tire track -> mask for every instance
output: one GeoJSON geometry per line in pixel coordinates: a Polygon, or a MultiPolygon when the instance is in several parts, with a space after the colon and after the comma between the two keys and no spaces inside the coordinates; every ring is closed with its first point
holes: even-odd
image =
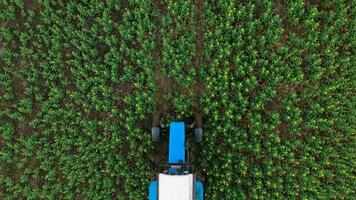
{"type": "Polygon", "coordinates": [[[196,14],[196,41],[195,39],[196,52],[194,60],[194,66],[197,72],[196,79],[196,83],[194,87],[195,99],[195,107],[194,105],[195,112],[195,116],[196,126],[200,128],[202,127],[202,109],[199,100],[203,93],[205,87],[204,83],[201,79],[200,73],[199,73],[201,66],[202,68],[203,60],[203,56],[202,54],[204,46],[203,45],[203,33],[204,35],[202,20],[203,22],[203,14],[204,4],[202,0],[195,0],[195,5],[197,9],[196,14]]]}

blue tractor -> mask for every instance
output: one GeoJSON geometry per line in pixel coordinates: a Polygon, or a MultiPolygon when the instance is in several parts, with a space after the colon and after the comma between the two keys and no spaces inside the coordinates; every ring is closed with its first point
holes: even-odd
{"type": "Polygon", "coordinates": [[[203,133],[202,128],[193,128],[194,125],[188,126],[183,122],[179,122],[171,121],[168,127],[161,128],[153,127],[151,132],[153,141],[157,142],[165,136],[168,136],[168,162],[163,165],[159,165],[155,178],[150,184],[149,189],[149,200],[203,200],[203,185],[197,178],[193,168],[189,163],[189,151],[188,147],[189,139],[189,133],[193,132],[195,142],[201,142],[203,133]]]}

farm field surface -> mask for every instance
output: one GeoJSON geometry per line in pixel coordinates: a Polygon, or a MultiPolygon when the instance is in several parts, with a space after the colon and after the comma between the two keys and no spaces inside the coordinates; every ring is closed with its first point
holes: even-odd
{"type": "Polygon", "coordinates": [[[204,137],[202,143],[192,146],[192,159],[204,185],[206,200],[269,199],[353,199],[356,195],[355,169],[356,159],[356,108],[356,58],[356,1],[346,0],[115,0],[83,0],[79,1],[53,0],[0,0],[0,199],[98,199],[141,200],[148,198],[148,187],[156,167],[156,148],[150,133],[153,115],[157,112],[162,113],[162,121],[191,119],[197,113],[203,117],[204,137]]]}

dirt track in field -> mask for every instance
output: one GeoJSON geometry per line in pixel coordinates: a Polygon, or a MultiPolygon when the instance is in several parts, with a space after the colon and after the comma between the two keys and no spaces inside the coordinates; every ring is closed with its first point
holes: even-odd
{"type": "Polygon", "coordinates": [[[205,87],[204,83],[201,79],[199,71],[202,66],[203,62],[203,41],[204,36],[203,25],[203,16],[204,4],[202,0],[196,0],[195,3],[197,9],[196,18],[196,43],[195,41],[196,49],[196,54],[194,60],[194,64],[197,71],[198,71],[196,79],[196,84],[194,88],[195,90],[195,115],[196,123],[197,127],[202,127],[203,123],[202,118],[202,109],[200,103],[200,98],[202,95],[205,87]]]}
{"type": "MultiPolygon", "coordinates": [[[[162,18],[167,13],[166,8],[160,1],[156,0],[152,2],[158,12],[158,21],[156,33],[157,50],[155,53],[156,63],[153,69],[153,74],[156,86],[156,93],[155,98],[156,106],[152,118],[152,126],[158,126],[161,118],[172,113],[173,111],[173,106],[171,102],[165,100],[164,96],[171,92],[179,92],[186,94],[192,91],[194,94],[194,112],[197,126],[202,127],[203,123],[202,118],[202,109],[200,103],[200,99],[204,91],[205,86],[205,82],[201,79],[199,71],[204,63],[203,54],[204,43],[203,39],[204,33],[203,21],[204,5],[203,0],[195,0],[194,4],[196,8],[195,25],[195,29],[190,31],[196,31],[195,46],[195,54],[192,67],[196,68],[196,83],[189,88],[184,88],[175,82],[174,78],[162,75],[161,70],[165,65],[162,61],[163,53],[163,37],[161,33],[162,25],[162,18]]],[[[160,144],[156,145],[156,153],[163,156],[165,151],[164,142],[161,141],[160,144]]],[[[157,156],[159,157],[155,159],[156,164],[163,161],[164,157],[157,156]]],[[[192,151],[193,154],[199,153],[200,149],[195,147],[192,151]]]]}
{"type": "MultiPolygon", "coordinates": [[[[189,88],[184,88],[177,84],[174,78],[162,75],[160,70],[164,67],[164,63],[162,62],[163,46],[163,37],[160,30],[162,29],[162,17],[167,13],[166,8],[160,1],[156,0],[152,2],[158,12],[158,21],[156,33],[157,51],[155,52],[156,64],[153,69],[153,73],[156,86],[156,91],[155,100],[156,104],[155,111],[152,118],[153,125],[158,126],[160,118],[164,116],[173,112],[173,107],[171,102],[165,100],[164,96],[171,92],[180,92],[187,95],[190,91],[194,93],[194,108],[195,119],[201,119],[197,121],[197,125],[201,127],[203,122],[201,121],[202,116],[201,111],[200,98],[202,95],[205,87],[205,83],[201,79],[199,71],[202,66],[204,61],[203,56],[203,36],[204,32],[203,23],[204,4],[202,0],[195,0],[194,3],[196,8],[196,12],[195,21],[196,19],[195,28],[196,35],[195,42],[195,56],[193,62],[193,67],[195,67],[197,72],[196,79],[196,83],[189,88]]],[[[187,31],[193,31],[192,29],[187,31]]]]}
{"type": "Polygon", "coordinates": [[[164,7],[160,1],[156,0],[152,2],[154,3],[154,5],[158,11],[158,24],[156,32],[157,49],[155,57],[156,59],[156,64],[153,69],[154,78],[156,86],[156,93],[155,98],[156,106],[154,114],[153,112],[152,126],[159,126],[160,116],[163,113],[170,109],[171,105],[167,102],[164,99],[164,95],[166,91],[173,87],[172,81],[166,77],[163,77],[160,72],[162,68],[163,64],[162,62],[163,52],[163,40],[161,32],[162,24],[162,17],[164,14],[164,7]]]}

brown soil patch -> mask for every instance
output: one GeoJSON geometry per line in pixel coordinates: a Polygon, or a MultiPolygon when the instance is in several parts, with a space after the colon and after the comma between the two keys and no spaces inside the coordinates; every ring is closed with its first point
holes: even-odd
{"type": "Polygon", "coordinates": [[[301,32],[299,27],[291,24],[288,20],[286,15],[285,12],[284,12],[287,6],[283,1],[279,0],[277,1],[276,2],[277,6],[273,9],[273,13],[279,16],[281,20],[283,31],[284,31],[283,34],[276,43],[276,44],[273,45],[272,50],[275,50],[282,46],[288,38],[288,35],[291,33],[299,33],[301,32]]]}
{"type": "Polygon", "coordinates": [[[277,90],[277,94],[283,95],[284,94],[293,90],[294,87],[292,85],[288,84],[282,84],[284,85],[280,85],[277,90]]]}
{"type": "Polygon", "coordinates": [[[117,86],[115,86],[115,92],[118,96],[123,97],[128,94],[133,93],[135,90],[135,88],[133,84],[133,81],[129,81],[129,82],[125,84],[121,84],[117,86]]]}
{"type": "Polygon", "coordinates": [[[270,110],[275,111],[279,113],[280,113],[282,109],[281,102],[278,98],[277,100],[272,101],[267,104],[267,110],[270,110]]]}
{"type": "Polygon", "coordinates": [[[285,17],[283,12],[284,12],[286,6],[284,2],[280,0],[279,0],[275,3],[278,5],[273,9],[273,13],[279,16],[283,19],[285,17]]]}
{"type": "MultiPolygon", "coordinates": [[[[196,80],[196,84],[192,85],[191,87],[185,88],[176,83],[173,77],[164,76],[160,73],[163,66],[162,58],[163,48],[163,39],[160,31],[162,28],[162,17],[166,12],[166,8],[161,2],[156,0],[157,1],[153,1],[154,6],[158,9],[158,23],[156,35],[157,46],[157,50],[155,53],[156,60],[156,64],[154,68],[154,78],[156,85],[156,110],[153,116],[153,124],[157,125],[159,120],[163,114],[168,114],[173,111],[172,105],[173,104],[164,99],[164,95],[170,92],[177,92],[181,93],[185,95],[194,94],[194,102],[195,115],[201,118],[201,107],[199,101],[200,97],[204,90],[205,86],[205,82],[200,79],[200,75],[201,74],[197,73],[196,80]]],[[[202,24],[203,18],[203,7],[204,5],[202,0],[197,0],[193,3],[195,3],[197,9],[196,18],[196,24],[195,28],[196,34],[195,42],[196,50],[196,54],[192,63],[198,72],[201,67],[203,62],[202,56],[203,46],[203,28],[202,24]]],[[[189,31],[188,26],[187,24],[186,31],[189,31]]]]}
{"type": "Polygon", "coordinates": [[[25,10],[31,10],[29,9],[34,10],[38,10],[40,7],[40,5],[37,0],[27,0],[25,1],[24,2],[24,6],[25,10]]]}
{"type": "MultiPolygon", "coordinates": [[[[203,4],[202,0],[196,0],[195,3],[197,8],[196,19],[196,38],[195,42],[196,50],[196,54],[194,60],[194,64],[195,68],[199,69],[202,63],[202,59],[203,41],[203,33],[202,22],[203,8],[203,4]]],[[[200,76],[196,77],[199,78],[199,77],[200,76]]]]}
{"type": "Polygon", "coordinates": [[[266,109],[269,110],[279,112],[279,113],[282,112],[282,96],[288,92],[292,91],[295,88],[291,85],[287,84],[282,84],[284,85],[280,85],[277,89],[277,94],[276,98],[268,103],[267,102],[266,109]]]}
{"type": "Polygon", "coordinates": [[[162,58],[163,56],[163,37],[160,31],[162,27],[162,17],[165,13],[165,9],[161,1],[157,0],[153,2],[155,7],[158,9],[158,24],[156,32],[157,50],[155,54],[156,62],[153,73],[154,73],[154,78],[156,85],[156,97],[155,95],[156,103],[156,108],[153,114],[153,122],[152,126],[158,126],[159,124],[161,114],[167,112],[172,109],[172,104],[168,102],[164,99],[164,94],[177,88],[175,83],[173,79],[169,77],[165,77],[161,75],[161,70],[163,66],[162,58]]]}
{"type": "MultiPolygon", "coordinates": [[[[195,4],[197,9],[196,18],[196,39],[195,43],[196,49],[196,54],[194,60],[194,67],[196,68],[197,72],[199,72],[199,70],[202,66],[203,62],[203,56],[202,54],[204,46],[203,40],[204,36],[203,24],[203,20],[204,2],[201,0],[195,0],[195,4]]],[[[198,127],[202,127],[203,123],[201,110],[202,110],[199,100],[203,93],[205,86],[206,85],[204,81],[202,81],[200,77],[200,73],[196,73],[197,74],[196,79],[196,83],[194,87],[195,99],[195,103],[194,107],[195,111],[195,116],[196,126],[198,127]]]]}
{"type": "Polygon", "coordinates": [[[26,98],[24,97],[26,96],[24,92],[25,92],[25,90],[29,85],[29,83],[25,80],[22,78],[17,78],[19,77],[15,78],[14,77],[13,84],[13,90],[15,98],[19,100],[20,99],[26,98]]]}
{"type": "Polygon", "coordinates": [[[324,0],[306,0],[306,2],[310,4],[315,5],[318,9],[319,11],[322,7],[324,2],[324,0]]]}
{"type": "Polygon", "coordinates": [[[288,138],[289,136],[288,132],[289,128],[289,127],[288,123],[284,122],[282,122],[278,128],[278,132],[281,137],[284,138],[288,138]]]}
{"type": "MultiPolygon", "coordinates": [[[[23,78],[14,78],[13,83],[13,89],[14,95],[16,100],[20,100],[26,98],[25,91],[25,90],[29,85],[29,83],[23,78]]],[[[31,129],[29,126],[28,122],[29,120],[27,116],[26,115],[24,121],[15,121],[15,132],[20,135],[30,135],[31,133],[31,129]]]]}
{"type": "Polygon", "coordinates": [[[21,10],[23,9],[24,11],[33,10],[39,10],[40,8],[40,4],[37,2],[39,1],[31,0],[25,0],[24,3],[23,8],[19,9],[21,8],[16,8],[16,20],[9,22],[8,25],[11,28],[16,29],[20,29],[20,30],[24,28],[22,25],[26,18],[21,14],[21,10]]]}

